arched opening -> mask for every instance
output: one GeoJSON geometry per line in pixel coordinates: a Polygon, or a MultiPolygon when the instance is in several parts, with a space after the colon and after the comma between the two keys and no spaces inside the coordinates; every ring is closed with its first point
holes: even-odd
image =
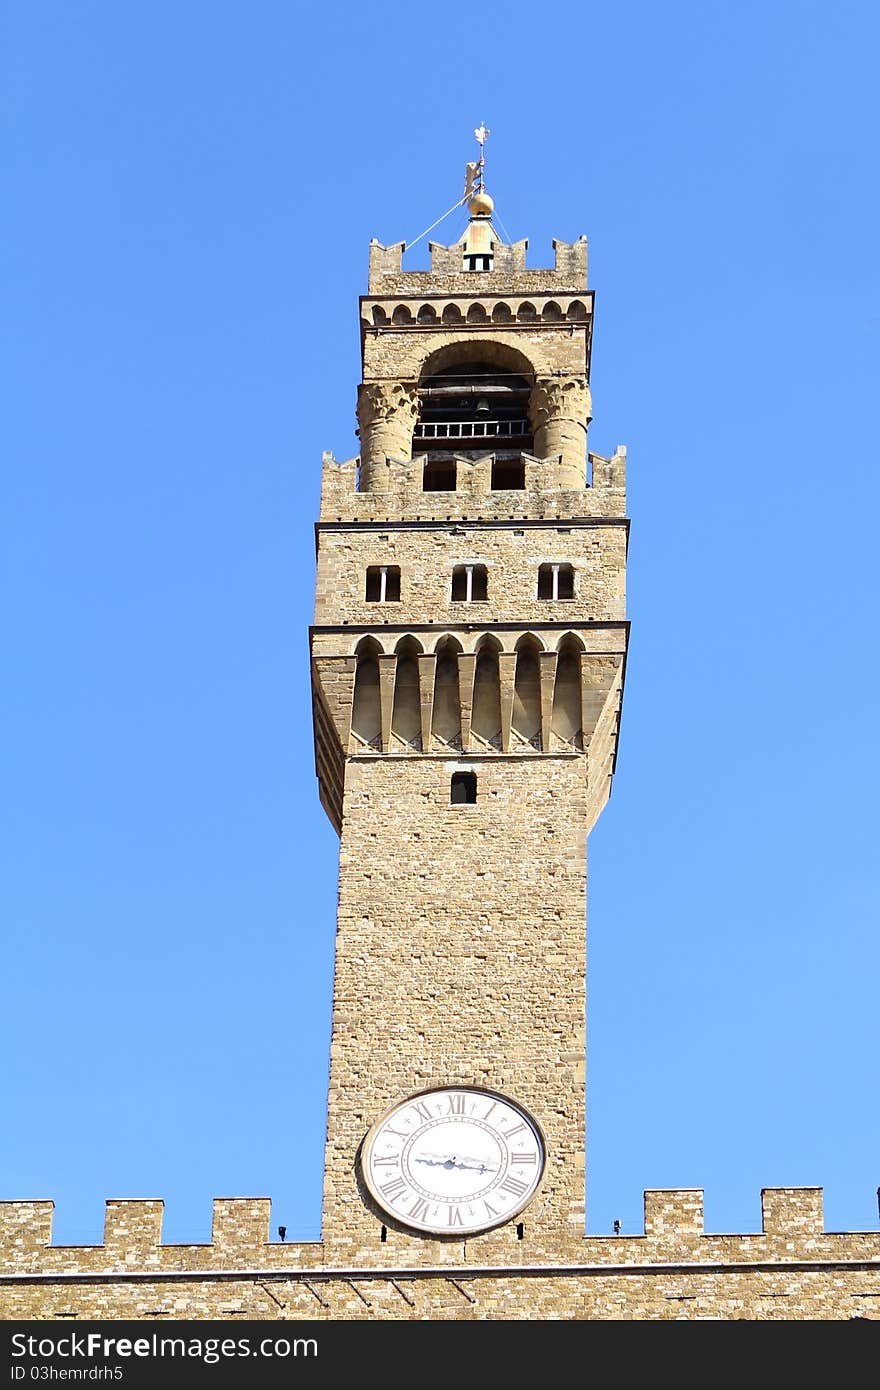
{"type": "Polygon", "coordinates": [[[518,321],[523,322],[535,322],[537,319],[537,312],[534,305],[528,301],[524,301],[518,306],[517,317],[518,321]]]}
{"type": "Polygon", "coordinates": [[[540,749],[541,709],[539,648],[533,639],[526,637],[517,642],[512,728],[522,742],[540,749]]]}
{"type": "Polygon", "coordinates": [[[552,733],[563,745],[578,746],[581,740],[582,717],[581,712],[581,684],[580,651],[573,640],[565,639],[559,649],[555,681],[551,725],[552,733]]]}
{"type": "Polygon", "coordinates": [[[574,300],[569,305],[567,313],[567,318],[571,321],[584,321],[587,317],[587,313],[585,305],[579,300],[574,300]]]}
{"type": "Polygon", "coordinates": [[[461,311],[456,304],[449,304],[444,307],[441,317],[443,323],[450,324],[456,324],[462,321],[461,311]]]}
{"type": "Polygon", "coordinates": [[[487,640],[482,646],[477,657],[474,686],[471,730],[474,738],[486,746],[501,749],[501,708],[497,644],[487,640]]]}
{"type": "Polygon", "coordinates": [[[472,458],[482,457],[490,450],[501,464],[521,458],[522,452],[533,452],[533,436],[529,418],[529,401],[532,383],[532,372],[520,354],[510,354],[510,364],[475,355],[482,345],[470,344],[452,358],[441,350],[438,365],[434,367],[429,358],[419,384],[419,412],[413,435],[413,454],[421,455],[428,464],[449,458],[452,453],[472,458]],[[525,372],[519,365],[519,359],[525,364],[525,372]]]}
{"type": "Polygon", "coordinates": [[[417,658],[421,650],[413,638],[405,638],[398,644],[392,715],[392,736],[408,748],[421,749],[421,720],[418,664],[417,658]]]}
{"type": "Polygon", "coordinates": [[[432,737],[442,745],[453,748],[461,748],[461,727],[458,655],[460,648],[453,638],[446,638],[437,645],[432,724],[432,737]]]}
{"type": "Polygon", "coordinates": [[[377,658],[381,649],[375,639],[367,638],[358,645],[354,690],[352,717],[353,748],[364,747],[381,749],[381,712],[379,686],[379,667],[377,658]]]}
{"type": "Polygon", "coordinates": [[[422,305],[419,310],[417,316],[418,323],[425,325],[432,325],[437,323],[437,314],[433,307],[429,305],[422,305]]]}
{"type": "Polygon", "coordinates": [[[492,321],[496,323],[508,323],[512,321],[513,315],[508,305],[504,303],[497,303],[492,310],[492,321]]]}
{"type": "Polygon", "coordinates": [[[558,322],[562,320],[563,316],[559,304],[551,300],[546,303],[542,310],[541,318],[545,322],[558,322]]]}
{"type": "Polygon", "coordinates": [[[408,325],[412,323],[412,314],[409,308],[404,305],[398,305],[394,310],[392,316],[392,324],[400,326],[408,325]]]}
{"type": "Polygon", "coordinates": [[[488,316],[484,307],[480,304],[473,304],[468,308],[466,319],[468,323],[475,324],[481,324],[488,322],[488,316]]]}

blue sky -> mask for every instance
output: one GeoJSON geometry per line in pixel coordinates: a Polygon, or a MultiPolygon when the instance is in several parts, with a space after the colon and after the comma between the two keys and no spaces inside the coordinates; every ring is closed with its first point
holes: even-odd
{"type": "MultiPolygon", "coordinates": [[[[876,1229],[879,1161],[876,584],[878,295],[875,65],[880,23],[874,4],[738,3],[508,5],[467,18],[420,7],[336,5],[12,1],[4,17],[6,238],[2,502],[3,716],[0,743],[3,970],[0,1197],[54,1197],[57,1241],[100,1240],[105,1197],[165,1197],[167,1239],[207,1240],[214,1195],[268,1195],[290,1238],[319,1235],[338,843],[316,800],[306,668],[321,449],[353,455],[358,357],[357,296],[366,289],[368,240],[411,239],[456,199],[479,121],[491,127],[486,181],[511,238],[530,237],[530,265],[551,264],[551,238],[590,237],[590,279],[597,292],[591,448],[629,450],[631,647],[618,773],[611,802],[591,840],[588,943],[588,1230],[640,1231],[644,1187],[703,1186],[708,1230],[758,1230],[762,1186],[823,1185],[828,1229],[876,1229]]],[[[462,213],[434,234],[456,239],[462,213]]]]}

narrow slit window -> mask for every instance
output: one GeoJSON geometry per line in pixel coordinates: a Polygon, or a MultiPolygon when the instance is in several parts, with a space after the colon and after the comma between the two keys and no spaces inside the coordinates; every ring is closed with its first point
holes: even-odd
{"type": "Polygon", "coordinates": [[[450,803],[454,805],[467,804],[476,804],[477,798],[477,778],[475,773],[460,772],[452,775],[451,782],[450,803]]]}
{"type": "Polygon", "coordinates": [[[451,600],[458,602],[482,602],[487,600],[488,582],[486,565],[460,565],[453,568],[451,600]]]}
{"type": "Polygon", "coordinates": [[[400,598],[400,568],[396,566],[370,566],[367,570],[366,576],[365,597],[366,602],[398,602],[400,598]]]}
{"type": "Polygon", "coordinates": [[[538,581],[538,598],[545,600],[568,600],[574,598],[574,570],[571,564],[547,563],[539,566],[538,581]]]}

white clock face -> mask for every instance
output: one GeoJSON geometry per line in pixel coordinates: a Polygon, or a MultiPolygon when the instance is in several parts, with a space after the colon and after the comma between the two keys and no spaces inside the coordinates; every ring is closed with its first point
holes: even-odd
{"type": "Polygon", "coordinates": [[[472,1087],[437,1088],[413,1096],[397,1105],[373,1127],[364,1143],[361,1161],[366,1186],[378,1204],[401,1223],[418,1230],[447,1235],[484,1230],[514,1217],[534,1195],[542,1176],[545,1156],[543,1138],[536,1122],[522,1108],[498,1094],[472,1087]]]}

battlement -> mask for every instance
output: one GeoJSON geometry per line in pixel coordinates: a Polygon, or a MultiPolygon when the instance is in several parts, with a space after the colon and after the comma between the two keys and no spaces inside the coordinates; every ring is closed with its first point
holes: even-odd
{"type": "MultiPolygon", "coordinates": [[[[85,1270],[98,1258],[115,1266],[135,1266],[165,1251],[176,1266],[189,1255],[198,1269],[234,1254],[240,1267],[260,1267],[268,1260],[282,1258],[286,1265],[329,1253],[321,1241],[280,1243],[270,1241],[271,1198],[214,1198],[211,1243],[162,1245],[163,1199],[107,1199],[102,1245],[56,1246],[52,1244],[53,1200],[0,1200],[0,1274],[35,1271],[42,1266],[57,1272],[85,1270]]],[[[834,1233],[824,1231],[822,1188],[766,1188],[761,1191],[762,1232],[747,1234],[714,1234],[704,1231],[703,1189],[649,1189],[644,1192],[644,1233],[584,1237],[557,1254],[606,1263],[619,1252],[629,1260],[637,1242],[646,1261],[656,1257],[661,1247],[667,1257],[716,1258],[723,1248],[724,1258],[747,1262],[785,1250],[788,1255],[804,1259],[826,1257],[880,1259],[880,1232],[834,1233]],[[694,1242],[707,1243],[703,1252],[695,1249],[694,1242]]],[[[487,1242],[496,1248],[512,1243],[509,1229],[468,1240],[471,1259],[487,1242]]],[[[406,1242],[411,1246],[409,1261],[417,1268],[424,1243],[400,1232],[391,1246],[397,1257],[406,1242]]],[[[381,1246],[357,1252],[355,1264],[367,1258],[378,1264],[381,1246]]],[[[529,1242],[518,1242],[527,1258],[535,1253],[529,1242]]]]}
{"type": "Polygon", "coordinates": [[[767,1188],[761,1194],[762,1232],[736,1235],[705,1233],[702,1190],[647,1190],[644,1195],[644,1233],[541,1239],[524,1220],[464,1241],[427,1242],[401,1229],[377,1227],[369,1242],[270,1242],[271,1201],[267,1198],[215,1198],[210,1244],[162,1244],[162,1200],[108,1200],[102,1245],[52,1246],[53,1201],[0,1201],[0,1318],[254,1317],[259,1318],[588,1318],[880,1318],[880,1232],[826,1233],[820,1188],[767,1188]]]}
{"type": "Polygon", "coordinates": [[[545,288],[574,293],[584,289],[587,283],[587,238],[582,236],[572,243],[553,239],[554,267],[526,268],[527,238],[510,244],[497,241],[492,244],[493,265],[491,270],[477,272],[463,270],[462,246],[430,242],[431,270],[405,271],[401,265],[406,243],[400,242],[386,246],[373,239],[370,245],[369,276],[368,286],[370,295],[400,295],[473,292],[475,284],[485,285],[488,293],[510,294],[540,292],[545,288]]]}
{"type": "Polygon", "coordinates": [[[479,458],[456,455],[456,490],[433,492],[422,490],[423,460],[388,457],[381,486],[375,485],[368,490],[359,490],[360,457],[337,461],[331,451],[323,453],[321,521],[427,521],[517,519],[559,519],[577,517],[624,517],[626,508],[626,448],[620,445],[610,458],[590,451],[590,485],[577,488],[559,486],[560,455],[546,460],[524,455],[524,486],[520,489],[493,490],[491,484],[494,455],[489,453],[479,458]]]}

